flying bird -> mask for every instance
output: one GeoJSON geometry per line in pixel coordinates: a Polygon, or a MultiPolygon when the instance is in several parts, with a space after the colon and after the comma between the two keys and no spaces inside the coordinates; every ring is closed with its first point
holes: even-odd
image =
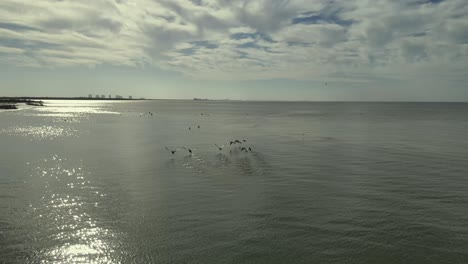
{"type": "Polygon", "coordinates": [[[172,153],[173,156],[176,152],[177,150],[178,149],[172,150],[171,150],[167,147],[165,147],[166,149],[167,150],[172,153]]]}
{"type": "Polygon", "coordinates": [[[219,146],[217,144],[213,144],[217,147],[218,147],[219,150],[222,151],[224,146],[225,145],[219,146]]]}

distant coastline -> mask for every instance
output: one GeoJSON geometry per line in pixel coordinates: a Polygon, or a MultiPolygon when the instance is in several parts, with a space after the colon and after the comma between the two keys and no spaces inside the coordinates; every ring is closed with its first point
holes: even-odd
{"type": "Polygon", "coordinates": [[[123,98],[104,98],[76,97],[0,97],[0,103],[4,102],[5,101],[16,101],[20,102],[29,101],[52,100],[112,100],[110,101],[117,100],[129,101],[142,100],[147,100],[144,98],[137,98],[133,99],[123,98]]]}
{"type": "Polygon", "coordinates": [[[44,106],[44,105],[43,101],[39,100],[35,100],[24,98],[11,98],[3,97],[1,98],[0,99],[0,109],[7,110],[11,110],[18,109],[16,104],[20,104],[20,103],[32,106],[44,106]]]}
{"type": "Polygon", "coordinates": [[[196,101],[232,101],[229,99],[215,99],[199,98],[194,98],[191,100],[196,101]]]}
{"type": "Polygon", "coordinates": [[[17,104],[24,104],[32,106],[44,106],[43,100],[93,100],[100,101],[104,100],[111,101],[126,101],[147,100],[143,98],[136,99],[124,98],[101,98],[79,97],[0,97],[0,109],[5,110],[13,110],[18,109],[17,104]]]}

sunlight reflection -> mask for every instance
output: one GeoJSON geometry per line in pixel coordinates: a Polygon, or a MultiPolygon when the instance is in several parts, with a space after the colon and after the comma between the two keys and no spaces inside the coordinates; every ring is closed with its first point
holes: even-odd
{"type": "Polygon", "coordinates": [[[31,137],[35,139],[49,139],[51,140],[56,138],[77,136],[77,130],[72,128],[54,125],[55,126],[37,126],[15,127],[6,128],[0,130],[0,135],[4,134],[9,135],[19,135],[27,137],[31,137]]]}
{"type": "Polygon", "coordinates": [[[121,114],[114,111],[107,110],[111,104],[113,105],[119,102],[111,101],[89,101],[83,100],[85,101],[65,100],[54,100],[52,101],[45,101],[47,107],[37,108],[38,111],[46,112],[56,114],[121,114]]]}
{"type": "Polygon", "coordinates": [[[31,169],[30,181],[31,187],[37,190],[42,188],[41,192],[42,196],[37,200],[30,200],[30,211],[31,217],[36,218],[38,222],[43,223],[34,236],[46,237],[52,244],[36,253],[40,257],[41,263],[105,263],[114,262],[110,258],[114,251],[111,245],[115,235],[109,230],[100,226],[93,215],[100,203],[103,196],[103,191],[92,185],[89,179],[90,174],[83,169],[82,161],[71,160],[57,155],[35,162],[27,162],[31,169]]]}

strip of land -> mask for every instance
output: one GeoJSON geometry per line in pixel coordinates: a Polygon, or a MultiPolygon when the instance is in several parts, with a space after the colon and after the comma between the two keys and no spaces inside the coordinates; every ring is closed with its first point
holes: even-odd
{"type": "Polygon", "coordinates": [[[110,101],[117,100],[123,100],[127,101],[136,100],[147,100],[143,98],[134,99],[124,98],[101,98],[81,97],[0,97],[0,103],[4,101],[12,100],[13,101],[31,101],[52,100],[100,100],[112,100],[110,101]]]}
{"type": "Polygon", "coordinates": [[[116,100],[120,101],[145,100],[144,98],[135,99],[125,98],[102,98],[80,97],[0,97],[0,109],[8,110],[17,109],[17,104],[24,104],[34,106],[44,106],[43,100],[99,100],[99,101],[103,100],[107,100],[112,101],[116,100]]]}
{"type": "Polygon", "coordinates": [[[34,106],[44,106],[44,105],[43,101],[37,100],[28,99],[22,98],[7,98],[4,97],[0,98],[0,109],[7,110],[12,110],[17,109],[17,104],[24,104],[34,106]]]}
{"type": "Polygon", "coordinates": [[[8,110],[12,110],[17,109],[16,105],[6,104],[7,105],[0,104],[0,109],[8,110]]]}

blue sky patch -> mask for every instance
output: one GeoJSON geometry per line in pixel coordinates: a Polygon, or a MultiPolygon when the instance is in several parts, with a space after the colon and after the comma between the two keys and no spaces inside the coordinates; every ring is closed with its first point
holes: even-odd
{"type": "Polygon", "coordinates": [[[299,16],[295,18],[292,20],[292,24],[335,24],[343,26],[350,26],[353,24],[353,20],[349,20],[343,19],[338,16],[338,11],[329,12],[325,13],[326,12],[319,12],[309,11],[303,13],[299,16]]]}
{"type": "Polygon", "coordinates": [[[231,35],[231,39],[241,40],[244,39],[260,39],[269,42],[274,42],[272,38],[268,35],[260,32],[251,33],[247,33],[242,32],[238,33],[235,33],[231,35]]]}
{"type": "Polygon", "coordinates": [[[252,48],[261,49],[265,48],[263,47],[252,41],[253,42],[249,42],[237,45],[238,48],[252,48]]]}
{"type": "Polygon", "coordinates": [[[219,47],[219,45],[215,43],[207,41],[192,41],[194,42],[189,42],[192,44],[198,47],[201,47],[209,49],[215,49],[219,47]]]}
{"type": "Polygon", "coordinates": [[[195,46],[193,47],[182,49],[177,50],[177,52],[182,54],[186,56],[190,56],[196,53],[196,51],[200,49],[201,48],[211,49],[215,49],[219,47],[219,45],[208,41],[194,41],[189,43],[195,46]]]}
{"type": "Polygon", "coordinates": [[[6,29],[8,30],[21,32],[22,31],[39,31],[39,29],[25,25],[17,24],[16,23],[0,22],[0,28],[6,29]]]}
{"type": "Polygon", "coordinates": [[[52,49],[59,49],[63,48],[63,46],[59,44],[51,43],[47,42],[39,41],[28,40],[28,41],[17,39],[8,39],[10,38],[2,39],[0,36],[0,46],[2,46],[27,50],[31,50],[52,49]]]}

